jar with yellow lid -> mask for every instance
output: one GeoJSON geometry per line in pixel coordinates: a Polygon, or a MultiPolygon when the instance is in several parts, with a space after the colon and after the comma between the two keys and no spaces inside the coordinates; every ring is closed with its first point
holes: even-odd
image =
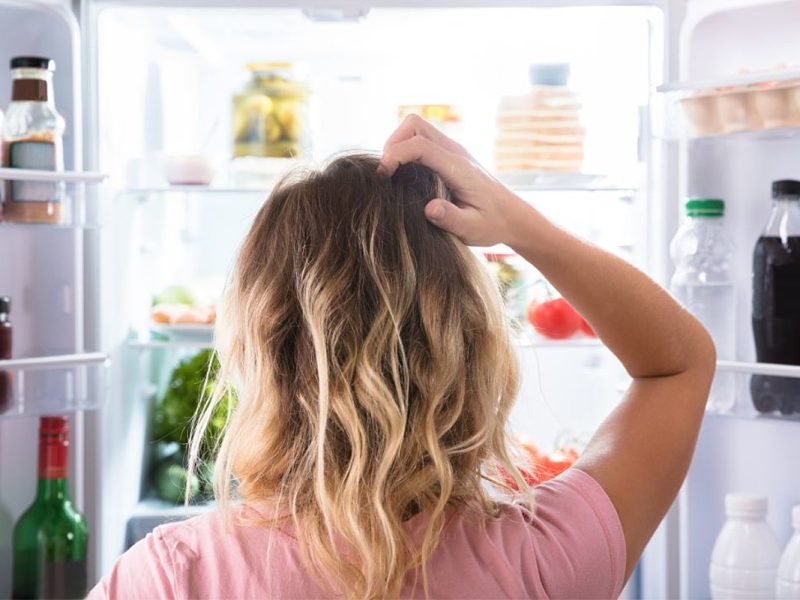
{"type": "Polygon", "coordinates": [[[296,73],[295,65],[290,62],[263,62],[246,65],[251,74],[250,81],[233,97],[233,157],[272,157],[299,158],[305,156],[309,150],[308,111],[308,89],[296,73]]]}

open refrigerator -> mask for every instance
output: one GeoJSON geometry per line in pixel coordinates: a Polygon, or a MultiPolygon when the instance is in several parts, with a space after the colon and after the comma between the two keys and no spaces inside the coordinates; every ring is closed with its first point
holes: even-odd
{"type": "MultiPolygon", "coordinates": [[[[154,296],[172,285],[191,285],[202,296],[218,293],[252,217],[265,199],[275,174],[243,184],[231,161],[232,98],[246,79],[245,63],[277,59],[301,65],[308,86],[312,160],[355,148],[378,149],[397,122],[398,106],[417,104],[457,105],[461,115],[458,139],[490,168],[499,98],[527,91],[529,64],[568,61],[572,85],[582,96],[586,141],[582,174],[514,177],[509,185],[557,222],[629,259],[666,285],[671,273],[668,251],[686,196],[714,196],[726,199],[726,227],[736,243],[737,358],[719,366],[736,378],[737,405],[730,414],[707,414],[686,486],[649,546],[626,593],[632,598],[708,597],[708,562],[713,541],[724,520],[723,497],[729,491],[754,491],[770,498],[769,521],[783,544],[790,535],[789,507],[800,500],[800,483],[786,464],[800,451],[797,419],[756,415],[748,393],[748,374],[758,372],[750,328],[751,252],[767,214],[770,181],[800,176],[800,123],[740,131],[697,132],[683,107],[693,92],[799,78],[800,72],[774,65],[800,65],[794,23],[800,22],[800,2],[705,0],[651,2],[414,0],[174,2],[89,0],[71,5],[55,0],[0,0],[0,63],[20,54],[46,55],[56,60],[56,104],[68,125],[64,138],[65,172],[29,174],[0,169],[0,178],[39,178],[66,186],[69,216],[61,226],[0,224],[0,294],[14,298],[15,359],[0,362],[0,370],[14,373],[14,398],[0,418],[0,597],[10,592],[12,526],[34,495],[37,415],[56,413],[71,415],[71,493],[90,525],[90,581],[95,581],[128,545],[158,523],[206,509],[170,506],[151,497],[150,472],[153,455],[151,409],[177,363],[213,345],[209,335],[154,334],[149,312],[154,296]],[[171,156],[200,153],[209,157],[218,172],[209,186],[169,185],[163,167],[171,156]],[[745,66],[752,74],[735,76],[745,66]]],[[[547,448],[564,439],[585,439],[620,398],[626,382],[620,366],[601,344],[588,336],[550,342],[527,331],[516,340],[524,382],[510,423],[514,432],[547,448]]],[[[800,367],[777,367],[771,374],[800,377],[800,367]]],[[[9,81],[0,76],[0,105],[9,98],[9,81]]]]}

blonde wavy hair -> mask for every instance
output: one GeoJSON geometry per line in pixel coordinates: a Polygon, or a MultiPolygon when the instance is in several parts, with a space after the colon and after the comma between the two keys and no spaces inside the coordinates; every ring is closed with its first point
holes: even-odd
{"type": "Polygon", "coordinates": [[[403,165],[390,180],[377,174],[378,158],[367,155],[350,155],[334,159],[322,170],[294,174],[279,184],[259,212],[241,248],[222,303],[216,341],[220,362],[216,390],[196,419],[190,454],[190,469],[196,467],[204,430],[226,390],[237,398],[218,448],[214,480],[215,495],[223,511],[233,498],[275,507],[275,518],[261,523],[270,527],[292,522],[310,573],[332,593],[361,598],[397,597],[406,584],[415,586],[420,565],[426,596],[429,588],[424,565],[433,553],[445,526],[448,507],[461,507],[485,519],[496,515],[497,507],[483,480],[513,481],[520,490],[530,491],[512,464],[513,446],[506,434],[506,421],[518,388],[518,371],[498,293],[474,254],[454,237],[427,222],[422,207],[433,197],[449,198],[449,192],[434,173],[420,165],[403,165]],[[415,548],[403,523],[419,512],[426,516],[423,542],[415,548]],[[413,584],[405,577],[414,570],[413,584]]]}

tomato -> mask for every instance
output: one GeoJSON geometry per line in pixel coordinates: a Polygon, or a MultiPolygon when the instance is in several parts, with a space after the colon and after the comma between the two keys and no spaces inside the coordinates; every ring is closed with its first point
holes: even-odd
{"type": "Polygon", "coordinates": [[[575,334],[580,326],[582,317],[562,298],[540,302],[532,301],[527,307],[527,318],[536,331],[545,337],[552,339],[565,339],[575,334]]]}
{"type": "Polygon", "coordinates": [[[597,337],[596,333],[591,326],[586,320],[581,317],[581,321],[579,325],[579,330],[585,335],[591,337],[597,337]]]}
{"type": "Polygon", "coordinates": [[[543,480],[553,478],[572,466],[577,459],[577,453],[573,450],[566,450],[564,451],[555,451],[543,457],[539,464],[540,475],[543,480]]]}

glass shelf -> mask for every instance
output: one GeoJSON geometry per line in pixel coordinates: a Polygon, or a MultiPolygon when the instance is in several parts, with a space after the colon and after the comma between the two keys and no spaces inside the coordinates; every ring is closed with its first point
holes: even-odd
{"type": "Polygon", "coordinates": [[[209,349],[213,348],[213,340],[209,339],[199,339],[169,340],[146,338],[138,338],[127,341],[127,345],[131,348],[139,350],[170,349],[209,349]]]}
{"type": "Polygon", "coordinates": [[[6,360],[0,360],[0,418],[31,416],[47,414],[60,414],[83,410],[98,409],[102,403],[101,397],[92,397],[92,391],[102,389],[101,383],[109,362],[108,355],[101,353],[82,353],[6,360]]]}
{"type": "Polygon", "coordinates": [[[605,348],[604,344],[597,338],[585,337],[576,337],[563,340],[550,340],[542,338],[535,338],[532,336],[521,336],[514,340],[514,345],[518,348],[547,349],[573,349],[596,348],[605,348]]]}
{"type": "Polygon", "coordinates": [[[121,196],[145,198],[165,196],[198,197],[196,198],[225,196],[240,200],[265,199],[270,192],[270,189],[238,188],[230,188],[195,185],[176,185],[167,187],[149,188],[132,188],[120,191],[121,196]]]}
{"type": "Polygon", "coordinates": [[[496,173],[495,177],[516,192],[614,192],[631,197],[637,186],[624,184],[602,175],[579,173],[538,172],[509,172],[507,173],[496,173]]]}
{"type": "Polygon", "coordinates": [[[155,528],[163,524],[183,520],[210,512],[216,508],[215,503],[193,504],[188,505],[171,503],[157,498],[145,498],[139,502],[128,520],[126,528],[126,549],[145,537],[155,528]]]}

